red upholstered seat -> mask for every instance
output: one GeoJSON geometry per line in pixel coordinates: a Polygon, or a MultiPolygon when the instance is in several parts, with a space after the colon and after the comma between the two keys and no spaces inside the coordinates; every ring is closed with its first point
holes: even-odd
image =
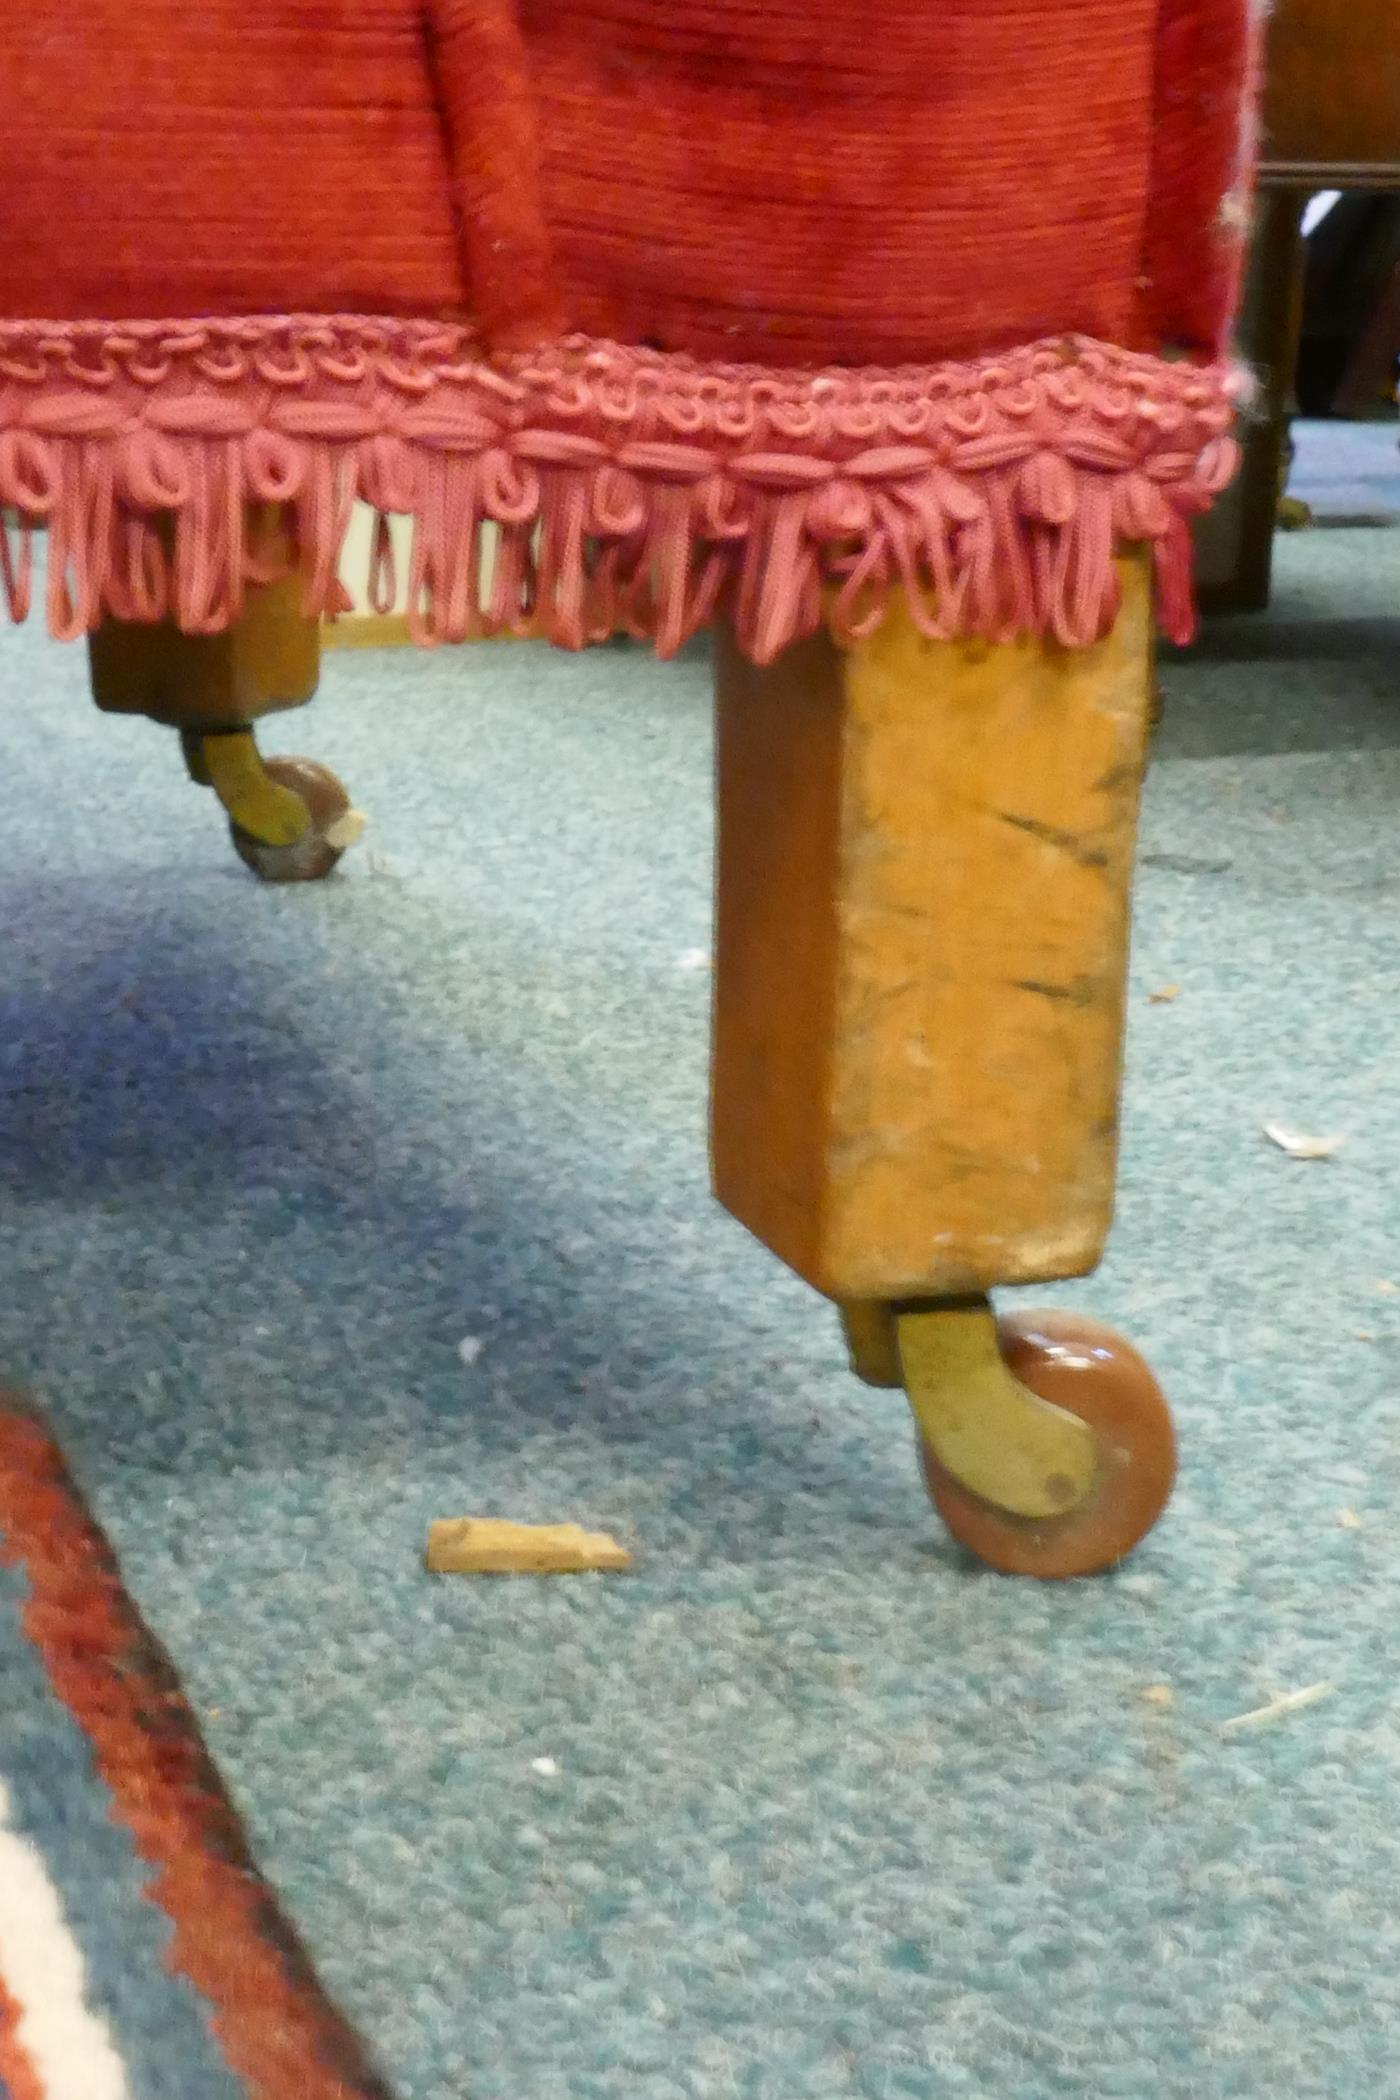
{"type": "Polygon", "coordinates": [[[817,619],[820,579],[840,579],[848,624],[891,582],[907,583],[932,630],[1097,632],[1112,612],[1114,541],[1151,538],[1164,558],[1171,625],[1183,626],[1183,521],[1229,470],[1230,381],[1220,365],[1240,252],[1248,0],[802,0],[384,0],[69,0],[0,19],[0,501],[49,520],[60,559],[49,613],[60,630],[172,602],[186,625],[218,625],[235,610],[249,566],[239,521],[247,499],[286,501],[329,603],[338,538],[355,495],[419,518],[415,616],[425,636],[522,621],[574,642],[619,616],[673,644],[740,578],[748,644],[765,654],[817,619]],[[489,520],[507,535],[494,597],[480,602],[474,535],[489,520]],[[913,368],[849,379],[824,367],[913,368]],[[155,519],[177,514],[173,562],[155,519]]]}

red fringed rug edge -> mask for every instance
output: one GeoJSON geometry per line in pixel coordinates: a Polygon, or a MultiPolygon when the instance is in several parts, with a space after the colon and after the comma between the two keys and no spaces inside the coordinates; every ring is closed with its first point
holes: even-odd
{"type": "Polygon", "coordinates": [[[173,1923],[170,1962],[206,2000],[218,2045],[254,2100],[392,2100],[356,2036],[325,1995],[306,1951],[255,1866],[241,1824],[203,1742],[170,1660],[142,1619],[122,1583],[114,1553],[80,1496],[54,1440],[34,1417],[0,1411],[0,1558],[24,1571],[31,1589],[22,1620],[56,1693],[92,1744],[96,1765],[112,1796],[114,1813],[156,1873],[147,1892],[173,1923]]]}
{"type": "Polygon", "coordinates": [[[1230,479],[1239,458],[1232,427],[1247,383],[1236,367],[1172,361],[1076,337],[1040,343],[966,365],[801,372],[716,366],[578,337],[488,360],[469,330],[438,323],[306,316],[183,323],[0,323],[0,503],[19,518],[18,544],[0,538],[0,580],[13,618],[25,617],[31,594],[30,525],[48,528],[47,617],[56,635],[73,638],[109,615],[217,632],[237,616],[247,584],[265,574],[248,520],[270,506],[288,522],[313,616],[339,609],[341,548],[357,499],[378,512],[368,591],[374,610],[389,611],[400,593],[387,517],[404,513],[415,521],[405,589],[410,630],[423,643],[527,632],[570,647],[629,631],[670,655],[724,607],[747,653],[762,662],[827,621],[843,642],[870,633],[898,588],[930,638],[1043,636],[1072,647],[1099,639],[1118,610],[1117,553],[1134,543],[1153,549],[1161,624],[1174,641],[1193,632],[1190,521],[1230,479]]]}
{"type": "Polygon", "coordinates": [[[0,2093],[7,2100],[47,2100],[31,2057],[19,2037],[21,2009],[10,1996],[0,1976],[0,2093]]]}

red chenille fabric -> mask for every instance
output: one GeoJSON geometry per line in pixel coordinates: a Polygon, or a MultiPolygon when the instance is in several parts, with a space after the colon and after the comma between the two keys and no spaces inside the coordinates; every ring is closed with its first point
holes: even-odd
{"type": "MultiPolygon", "coordinates": [[[[74,633],[112,612],[215,628],[234,616],[254,566],[241,520],[250,501],[281,503],[312,571],[311,603],[333,604],[338,544],[355,498],[416,518],[411,614],[423,639],[526,626],[573,644],[622,623],[674,647],[732,594],[747,647],[765,657],[817,623],[830,584],[839,632],[856,633],[901,586],[928,632],[1044,632],[1087,641],[1113,617],[1115,549],[1133,539],[1157,548],[1167,626],[1189,626],[1185,522],[1231,471],[1234,380],[1225,357],[1248,193],[1249,0],[700,0],[108,0],[71,0],[0,19],[0,502],[50,527],[50,622],[74,633]],[[501,539],[491,583],[482,585],[479,536],[489,522],[501,539]]],[[[13,612],[25,610],[24,547],[6,550],[3,577],[13,612]]]]}
{"type": "Polygon", "coordinates": [[[681,347],[704,357],[894,363],[966,357],[1069,331],[1143,348],[1155,341],[1141,268],[1151,180],[1158,0],[889,0],[877,9],[848,0],[747,7],[715,0],[523,1],[522,18],[542,113],[542,187],[568,313],[593,334],[681,347]]]}

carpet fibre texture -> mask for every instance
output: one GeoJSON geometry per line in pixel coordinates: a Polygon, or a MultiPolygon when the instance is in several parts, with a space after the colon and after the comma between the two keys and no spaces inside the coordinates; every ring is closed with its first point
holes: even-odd
{"type": "Polygon", "coordinates": [[[0,1941],[0,2100],[390,2100],[356,2041],[325,2001],[303,1952],[256,1867],[170,1664],[123,1588],[115,1560],[41,1423],[0,1404],[0,1941]]]}
{"type": "Polygon", "coordinates": [[[528,645],[334,655],[319,703],[271,735],[337,765],[373,821],[365,846],[322,888],[266,893],[246,879],[159,731],[91,713],[81,657],[29,630],[0,636],[0,1367],[40,1391],[317,1967],[407,2100],[1202,2100],[1337,2100],[1393,2090],[1400,2003],[1400,1061],[1400,532],[1320,529],[1281,542],[1275,608],[1164,662],[1165,719],[1148,785],[1135,939],[1120,1218],[1104,1270],[1063,1295],[1121,1326],[1153,1361],[1177,1409],[1183,1477],[1162,1527],[1116,1577],[1044,1589],[979,1573],[943,1536],[920,1491],[903,1402],[849,1379],[831,1315],[710,1204],[704,1162],[710,860],[708,666],[698,648],[664,670],[629,648],[569,659],[528,645]],[[427,1520],[468,1510],[597,1524],[636,1549],[631,1577],[474,1583],[421,1572],[427,1520]],[[1347,1140],[1332,1159],[1295,1162],[1261,1134],[1269,1118],[1347,1140]],[[1318,1683],[1317,1703],[1236,1732],[1225,1721],[1318,1683]]]}

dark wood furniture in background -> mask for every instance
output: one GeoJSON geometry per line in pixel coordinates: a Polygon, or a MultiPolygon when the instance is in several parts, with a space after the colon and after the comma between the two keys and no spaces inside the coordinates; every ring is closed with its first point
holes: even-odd
{"type": "Polygon", "coordinates": [[[1201,604],[1207,610],[1260,610],[1268,601],[1274,527],[1286,448],[1301,311],[1303,266],[1302,215],[1308,196],[1322,189],[1400,190],[1400,0],[1279,0],[1269,28],[1263,114],[1263,142],[1256,230],[1241,320],[1240,350],[1259,373],[1263,393],[1246,435],[1245,465],[1236,485],[1204,525],[1197,544],[1201,604]]]}
{"type": "Polygon", "coordinates": [[[1280,0],[1270,26],[1264,101],[1264,181],[1271,185],[1319,188],[1400,188],[1400,13],[1395,0],[1280,0]]]}

